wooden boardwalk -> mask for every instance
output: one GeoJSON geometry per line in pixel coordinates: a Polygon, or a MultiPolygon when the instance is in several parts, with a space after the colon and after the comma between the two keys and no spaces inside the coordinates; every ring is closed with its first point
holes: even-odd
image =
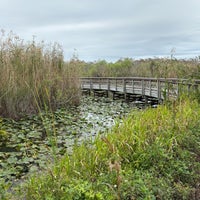
{"type": "Polygon", "coordinates": [[[182,91],[188,93],[188,94],[192,91],[200,89],[200,80],[189,80],[185,79],[165,78],[167,79],[162,78],[156,79],[158,78],[153,78],[131,77],[115,77],[117,78],[109,77],[88,77],[86,78],[81,78],[81,89],[86,92],[92,92],[99,96],[108,96],[109,92],[113,94],[113,99],[118,98],[123,98],[127,100],[134,100],[138,97],[148,98],[160,100],[168,99],[177,98],[182,91]]]}

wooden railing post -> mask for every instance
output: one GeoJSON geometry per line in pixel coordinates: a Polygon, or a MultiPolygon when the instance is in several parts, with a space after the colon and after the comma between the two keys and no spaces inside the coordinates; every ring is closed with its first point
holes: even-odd
{"type": "Polygon", "coordinates": [[[81,88],[84,88],[84,84],[85,82],[80,80],[80,84],[81,88]]]}
{"type": "Polygon", "coordinates": [[[123,87],[124,99],[126,100],[127,97],[126,92],[126,79],[123,79],[123,87]]]}
{"type": "Polygon", "coordinates": [[[157,97],[160,101],[161,97],[161,86],[160,88],[161,84],[160,86],[160,81],[161,80],[157,79],[157,97]]]}
{"type": "Polygon", "coordinates": [[[90,90],[94,89],[93,88],[93,84],[92,79],[89,79],[90,86],[90,90]]]}
{"type": "Polygon", "coordinates": [[[123,79],[123,92],[125,95],[126,91],[126,79],[123,79]]]}
{"type": "Polygon", "coordinates": [[[108,87],[108,92],[110,92],[110,79],[108,77],[107,82],[108,86],[107,89],[108,87]]]}
{"type": "Polygon", "coordinates": [[[144,97],[145,93],[145,87],[144,80],[141,80],[142,88],[142,94],[144,97]]]}
{"type": "Polygon", "coordinates": [[[153,95],[152,94],[152,90],[151,92],[152,88],[152,84],[151,86],[152,81],[150,79],[149,84],[149,96],[153,95]]]}
{"type": "Polygon", "coordinates": [[[99,78],[99,89],[101,89],[101,78],[99,78]]]}

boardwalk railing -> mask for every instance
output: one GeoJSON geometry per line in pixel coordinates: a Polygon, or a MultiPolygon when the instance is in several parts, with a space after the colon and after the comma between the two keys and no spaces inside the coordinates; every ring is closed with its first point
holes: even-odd
{"type": "Polygon", "coordinates": [[[81,78],[81,87],[82,89],[93,90],[105,90],[109,92],[116,92],[126,94],[133,94],[146,96],[156,98],[160,100],[160,99],[171,98],[176,98],[178,97],[180,92],[183,91],[189,93],[195,89],[195,90],[200,88],[200,80],[189,80],[185,79],[167,78],[152,78],[130,77],[119,77],[115,78],[111,77],[89,77],[85,78],[81,78]]]}

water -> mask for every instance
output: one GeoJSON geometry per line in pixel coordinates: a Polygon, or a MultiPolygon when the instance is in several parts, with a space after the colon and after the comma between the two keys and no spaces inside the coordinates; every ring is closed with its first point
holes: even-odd
{"type": "Polygon", "coordinates": [[[42,113],[41,116],[34,116],[23,119],[17,122],[12,120],[3,120],[0,129],[5,130],[8,135],[7,139],[2,143],[0,143],[0,181],[8,181],[15,182],[26,177],[31,173],[39,170],[46,169],[46,165],[53,162],[52,151],[52,145],[56,145],[56,157],[58,158],[66,153],[72,153],[74,142],[78,144],[86,140],[93,140],[98,133],[104,134],[106,132],[115,124],[116,120],[120,120],[130,112],[131,108],[128,104],[118,101],[114,101],[104,98],[83,97],[80,106],[76,107],[72,107],[69,109],[59,109],[53,113],[42,113]]]}

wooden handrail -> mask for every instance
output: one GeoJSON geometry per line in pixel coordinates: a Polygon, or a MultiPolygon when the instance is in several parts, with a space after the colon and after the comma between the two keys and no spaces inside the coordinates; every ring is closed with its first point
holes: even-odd
{"type": "Polygon", "coordinates": [[[192,80],[188,79],[168,78],[159,78],[139,77],[83,77],[79,80],[81,80],[81,87],[84,89],[88,89],[93,90],[97,89],[102,90],[106,90],[114,92],[121,92],[125,94],[127,93],[138,94],[145,96],[150,96],[155,97],[159,99],[162,99],[172,97],[176,97],[179,95],[180,91],[179,92],[180,88],[181,85],[187,88],[187,92],[191,92],[191,87],[193,87],[193,89],[198,89],[200,85],[200,80],[198,79],[192,80]]]}
{"type": "Polygon", "coordinates": [[[164,82],[162,81],[167,82],[165,81],[170,82],[178,82],[182,83],[186,82],[190,82],[198,84],[200,84],[200,80],[198,79],[188,79],[172,78],[157,78],[141,77],[82,77],[80,78],[81,80],[86,79],[90,79],[92,80],[97,79],[95,80],[99,79],[106,80],[106,79],[115,80],[125,80],[123,79],[130,80],[143,80],[150,81],[148,80],[156,81],[158,80],[164,82]]]}

